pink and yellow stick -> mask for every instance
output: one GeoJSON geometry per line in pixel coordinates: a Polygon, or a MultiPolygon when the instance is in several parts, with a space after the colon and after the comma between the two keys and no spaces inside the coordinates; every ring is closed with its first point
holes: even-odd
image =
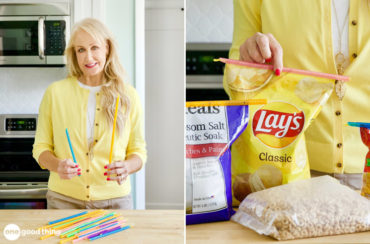
{"type": "Polygon", "coordinates": [[[120,100],[120,96],[118,94],[116,101],[115,111],[114,118],[113,127],[112,136],[110,152],[109,157],[109,165],[112,161],[112,153],[113,149],[114,141],[115,130],[117,117],[119,101],[120,100]]]}

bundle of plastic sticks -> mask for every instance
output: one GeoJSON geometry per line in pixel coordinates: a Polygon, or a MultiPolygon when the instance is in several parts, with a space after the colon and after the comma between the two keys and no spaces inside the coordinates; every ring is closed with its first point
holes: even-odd
{"type": "Polygon", "coordinates": [[[90,240],[90,241],[104,237],[130,228],[126,221],[121,214],[104,210],[97,210],[89,212],[87,211],[70,216],[60,219],[49,222],[48,225],[40,227],[38,230],[42,230],[42,233],[48,233],[45,235],[40,237],[41,240],[54,236],[58,236],[63,239],[59,241],[61,244],[70,241],[74,243],[78,242],[82,240],[90,240]]]}

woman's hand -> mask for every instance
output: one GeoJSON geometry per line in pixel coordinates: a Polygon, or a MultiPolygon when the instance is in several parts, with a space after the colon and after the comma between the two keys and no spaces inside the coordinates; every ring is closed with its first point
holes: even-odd
{"type": "Polygon", "coordinates": [[[104,173],[105,176],[107,176],[107,180],[110,181],[117,181],[117,182],[120,186],[126,179],[129,174],[130,171],[128,163],[125,161],[117,161],[115,162],[107,165],[103,168],[107,169],[107,172],[104,173]]]}
{"type": "Polygon", "coordinates": [[[61,179],[70,179],[74,177],[74,176],[81,175],[81,170],[77,164],[75,163],[70,159],[63,159],[65,160],[61,160],[58,165],[57,170],[56,170],[59,175],[61,179]]]}
{"type": "Polygon", "coordinates": [[[276,75],[280,75],[283,67],[283,52],[282,48],[279,43],[272,34],[265,34],[257,32],[256,34],[249,38],[241,45],[239,50],[240,54],[240,60],[250,62],[263,63],[272,61],[276,75]]]}
{"type": "Polygon", "coordinates": [[[120,185],[126,180],[127,176],[136,172],[141,169],[141,168],[143,164],[141,158],[135,154],[134,154],[127,156],[126,160],[120,161],[116,161],[112,163],[105,166],[103,167],[108,170],[103,174],[108,177],[107,178],[108,181],[116,181],[120,185]]]}

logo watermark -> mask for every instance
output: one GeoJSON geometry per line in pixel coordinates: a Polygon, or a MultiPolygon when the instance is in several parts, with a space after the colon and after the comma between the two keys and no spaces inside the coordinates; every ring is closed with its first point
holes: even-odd
{"type": "Polygon", "coordinates": [[[59,235],[60,233],[60,231],[51,229],[36,229],[38,230],[32,229],[20,229],[20,227],[18,225],[14,224],[9,224],[7,225],[6,225],[3,231],[4,236],[7,240],[12,241],[18,240],[20,236],[33,235],[39,235],[43,236],[44,235],[48,235],[52,234],[59,235]]]}

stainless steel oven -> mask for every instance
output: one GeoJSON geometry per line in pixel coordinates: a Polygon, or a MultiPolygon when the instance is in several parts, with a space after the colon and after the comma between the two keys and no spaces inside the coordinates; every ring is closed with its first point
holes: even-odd
{"type": "Polygon", "coordinates": [[[62,66],[66,63],[63,55],[69,35],[70,29],[70,8],[68,2],[60,3],[46,3],[28,4],[6,3],[0,5],[0,66],[62,66]]]}
{"type": "Polygon", "coordinates": [[[46,208],[46,200],[47,184],[49,173],[47,170],[42,170],[32,156],[32,151],[37,122],[37,115],[31,114],[18,114],[14,115],[8,114],[1,114],[0,117],[0,209],[31,209],[35,208],[42,209],[46,208]]]}
{"type": "Polygon", "coordinates": [[[222,86],[224,64],[220,62],[214,62],[213,59],[221,57],[228,57],[229,49],[231,45],[230,43],[187,43],[186,48],[186,100],[189,101],[214,100],[227,100],[229,99],[222,86]]]}

